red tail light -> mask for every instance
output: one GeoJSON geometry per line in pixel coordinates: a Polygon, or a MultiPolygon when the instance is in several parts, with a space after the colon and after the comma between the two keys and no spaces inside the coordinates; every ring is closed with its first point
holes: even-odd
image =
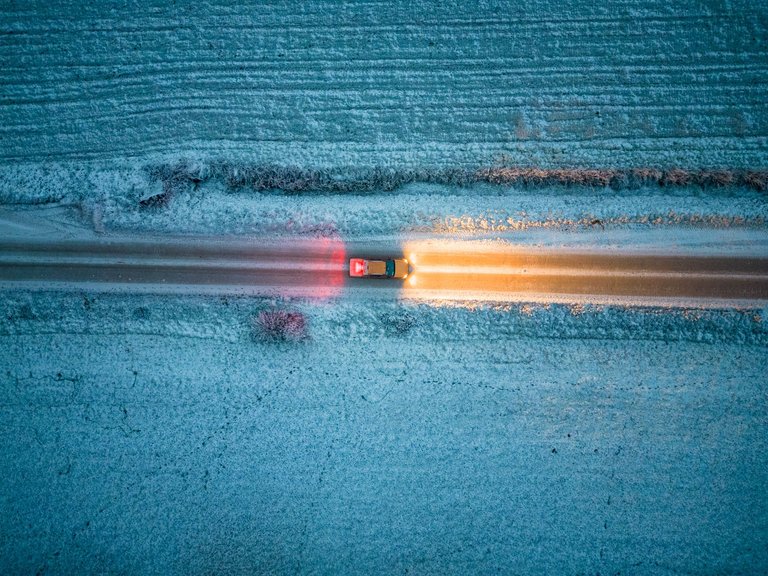
{"type": "Polygon", "coordinates": [[[365,260],[358,258],[350,258],[350,264],[349,273],[351,277],[360,277],[364,276],[365,272],[365,260]]]}

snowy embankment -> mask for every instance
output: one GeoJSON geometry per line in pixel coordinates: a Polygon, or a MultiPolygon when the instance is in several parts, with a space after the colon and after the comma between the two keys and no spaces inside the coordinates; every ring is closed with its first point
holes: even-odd
{"type": "Polygon", "coordinates": [[[399,299],[397,294],[381,293],[378,298],[369,296],[363,301],[332,300],[320,302],[303,299],[260,298],[226,295],[211,297],[109,294],[84,292],[38,294],[20,291],[7,291],[1,309],[4,319],[0,331],[3,336],[45,334],[120,334],[183,337],[232,341],[259,340],[260,336],[252,321],[263,310],[283,309],[299,311],[309,323],[308,337],[316,341],[347,341],[353,337],[368,341],[397,337],[401,345],[441,342],[503,341],[531,337],[562,339],[650,340],[672,342],[732,343],[768,346],[768,309],[709,310],[689,308],[678,309],[579,304],[542,304],[530,303],[494,304],[452,301],[422,303],[399,299]]]}
{"type": "MultiPolygon", "coordinates": [[[[693,185],[667,187],[649,186],[628,190],[592,185],[541,185],[475,184],[464,186],[445,184],[411,183],[390,191],[331,193],[312,190],[294,194],[280,189],[254,190],[249,187],[231,187],[217,180],[205,183],[181,182],[167,195],[161,182],[153,179],[142,168],[118,186],[93,187],[93,194],[77,195],[45,203],[47,207],[69,208],[66,218],[75,227],[86,227],[100,233],[148,232],[182,234],[293,237],[341,237],[349,240],[383,236],[405,238],[439,235],[469,238],[504,238],[510,241],[524,240],[526,231],[549,230],[555,233],[569,232],[574,243],[589,237],[600,243],[599,231],[615,234],[623,230],[656,234],[668,229],[670,237],[701,229],[732,230],[736,237],[745,230],[757,234],[768,229],[768,195],[763,191],[737,186],[704,187],[693,185]]],[[[50,220],[53,210],[43,211],[38,209],[39,221],[50,220]]],[[[13,207],[16,214],[24,213],[24,202],[13,207]]],[[[17,215],[7,212],[7,219],[18,219],[17,215]]],[[[29,220],[34,220],[34,212],[26,211],[29,220]]]]}

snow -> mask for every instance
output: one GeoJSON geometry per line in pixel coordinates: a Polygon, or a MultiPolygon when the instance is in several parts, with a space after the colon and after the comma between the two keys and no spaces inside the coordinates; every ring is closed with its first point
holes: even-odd
{"type": "MultiPolygon", "coordinates": [[[[46,291],[2,290],[0,316],[0,573],[250,574],[530,573],[575,574],[762,573],[768,571],[768,309],[763,305],[731,308],[411,300],[393,290],[319,301],[216,294],[128,294],[49,286],[46,291]],[[308,338],[280,343],[264,337],[253,320],[275,309],[305,318],[308,338]]],[[[768,256],[768,195],[742,179],[731,185],[491,185],[461,176],[498,168],[710,170],[762,174],[768,169],[768,111],[766,104],[768,13],[765,3],[742,0],[680,3],[660,0],[479,2],[265,2],[120,0],[89,3],[32,0],[0,7],[0,239],[79,239],[168,236],[189,243],[200,237],[281,242],[331,237],[351,242],[476,242],[535,247],[768,256]],[[287,188],[238,185],[215,171],[218,165],[245,172],[278,166],[297,176],[287,188]],[[335,191],[298,185],[302,174],[329,174],[362,184],[335,191]],[[384,175],[378,189],[359,175],[384,175]]]]}
{"type": "Polygon", "coordinates": [[[534,0],[514,4],[491,2],[308,2],[299,7],[279,1],[258,3],[180,1],[172,6],[141,0],[88,6],[62,2],[37,2],[6,6],[0,11],[3,105],[0,109],[0,197],[40,202],[59,195],[61,188],[96,196],[135,168],[184,160],[302,167],[471,168],[487,166],[721,168],[766,169],[768,117],[764,106],[766,11],[760,2],[671,3],[660,0],[624,0],[605,5],[594,2],[534,0]]]}
{"type": "Polygon", "coordinates": [[[404,299],[396,292],[368,291],[365,298],[345,298],[322,301],[298,298],[256,298],[236,295],[208,296],[168,296],[161,299],[152,294],[133,294],[6,291],[1,310],[4,318],[1,334],[7,337],[47,334],[168,336],[174,338],[197,338],[235,342],[253,337],[250,320],[261,310],[288,308],[300,311],[307,317],[312,339],[318,342],[355,339],[370,340],[397,335],[404,341],[425,344],[435,341],[466,342],[491,338],[497,341],[525,338],[648,340],[768,345],[768,317],[765,310],[757,308],[717,309],[655,307],[631,307],[587,304],[483,303],[454,301],[426,302],[404,299]],[[402,317],[411,319],[399,328],[390,320],[402,317]]]}
{"type": "Polygon", "coordinates": [[[228,572],[378,573],[509,570],[527,572],[700,572],[714,568],[741,573],[765,565],[766,505],[766,316],[760,312],[546,307],[435,308],[388,302],[330,305],[231,298],[159,298],[148,296],[10,293],[4,302],[0,354],[5,384],[1,391],[3,475],[0,555],[7,571],[171,573],[228,572]],[[250,331],[249,317],[276,306],[306,312],[311,339],[293,343],[264,342],[250,331]],[[411,329],[388,330],[393,314],[412,317],[411,329]]]}
{"type": "MultiPolygon", "coordinates": [[[[175,192],[159,206],[141,206],[139,195],[106,186],[107,193],[84,199],[79,196],[48,204],[45,210],[28,211],[24,204],[3,208],[5,233],[18,233],[18,222],[32,219],[32,226],[51,226],[51,220],[73,232],[77,228],[113,235],[133,232],[216,236],[241,235],[277,238],[336,237],[353,240],[396,236],[403,240],[427,237],[491,238],[524,243],[534,235],[546,244],[548,235],[568,243],[607,243],[622,235],[633,235],[633,243],[651,244],[665,234],[668,244],[677,238],[706,233],[728,244],[738,244],[738,238],[747,238],[754,247],[765,243],[768,203],[765,193],[750,189],[684,187],[676,189],[646,187],[636,190],[617,191],[603,187],[535,187],[476,185],[465,187],[430,184],[411,184],[391,192],[356,194],[303,193],[290,195],[280,191],[231,190],[219,182],[211,182],[175,192]]],[[[140,191],[152,188],[146,178],[141,186],[134,182],[140,191]]]]}
{"type": "Polygon", "coordinates": [[[165,208],[154,210],[142,209],[137,203],[105,202],[100,213],[105,228],[174,231],[194,233],[270,234],[283,236],[333,233],[351,237],[380,236],[394,231],[405,237],[427,233],[472,236],[485,235],[514,237],[516,232],[533,228],[584,229],[598,226],[593,222],[598,219],[604,228],[639,226],[649,228],[674,225],[765,229],[768,218],[768,204],[765,194],[755,191],[715,191],[687,190],[671,192],[647,189],[628,194],[605,189],[569,190],[546,188],[533,191],[511,187],[476,187],[468,189],[436,185],[414,184],[392,193],[376,195],[328,194],[287,195],[276,193],[237,192],[205,187],[174,196],[165,208]]]}

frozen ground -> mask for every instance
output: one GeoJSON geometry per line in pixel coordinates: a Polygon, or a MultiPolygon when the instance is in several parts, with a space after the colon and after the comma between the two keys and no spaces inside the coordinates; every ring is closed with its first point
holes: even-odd
{"type": "MultiPolygon", "coordinates": [[[[281,300],[225,296],[90,293],[72,287],[63,292],[4,290],[0,300],[0,568],[3,574],[467,574],[758,574],[768,572],[768,307],[713,309],[400,301],[394,291],[363,299],[281,300]],[[307,320],[308,339],[274,342],[252,326],[262,310],[300,312],[307,320]]],[[[35,238],[170,234],[193,243],[196,235],[406,242],[471,240],[543,247],[768,256],[768,108],[768,10],[764,2],[720,1],[332,2],[61,2],[3,2],[0,20],[0,235],[35,238]],[[670,169],[666,177],[571,186],[465,181],[467,173],[507,167],[670,169]],[[673,170],[710,173],[702,187],[673,170]],[[312,187],[331,174],[335,185],[312,187]]]]}
{"type": "Polygon", "coordinates": [[[189,159],[307,167],[470,167],[500,165],[598,167],[767,168],[768,116],[764,103],[768,71],[768,11],[763,3],[748,0],[688,2],[658,0],[482,2],[258,2],[131,2],[5,2],[0,13],[0,86],[0,189],[3,197],[43,198],[76,191],[101,195],[106,181],[118,184],[137,166],[189,159]]]}
{"type": "Polygon", "coordinates": [[[437,309],[385,301],[370,305],[288,305],[309,314],[311,340],[292,343],[263,342],[253,335],[247,319],[273,302],[241,298],[173,298],[9,293],[3,302],[0,341],[3,476],[0,556],[6,573],[417,573],[587,573],[591,574],[758,573],[767,565],[768,509],[765,496],[768,466],[765,312],[544,307],[528,306],[437,309]]]}

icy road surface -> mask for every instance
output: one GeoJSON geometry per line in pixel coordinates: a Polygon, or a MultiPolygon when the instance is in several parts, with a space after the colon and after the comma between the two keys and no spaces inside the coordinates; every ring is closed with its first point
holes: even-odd
{"type": "Polygon", "coordinates": [[[758,250],[757,255],[673,255],[612,251],[573,252],[466,242],[412,242],[403,246],[324,239],[270,244],[266,239],[144,238],[109,238],[87,241],[0,241],[0,286],[37,288],[106,289],[139,292],[275,295],[329,298],[365,288],[402,292],[403,298],[507,301],[618,302],[641,304],[665,302],[680,305],[761,305],[768,302],[768,258],[758,250]],[[405,281],[348,278],[348,255],[374,258],[407,257],[414,269],[405,281]]]}

